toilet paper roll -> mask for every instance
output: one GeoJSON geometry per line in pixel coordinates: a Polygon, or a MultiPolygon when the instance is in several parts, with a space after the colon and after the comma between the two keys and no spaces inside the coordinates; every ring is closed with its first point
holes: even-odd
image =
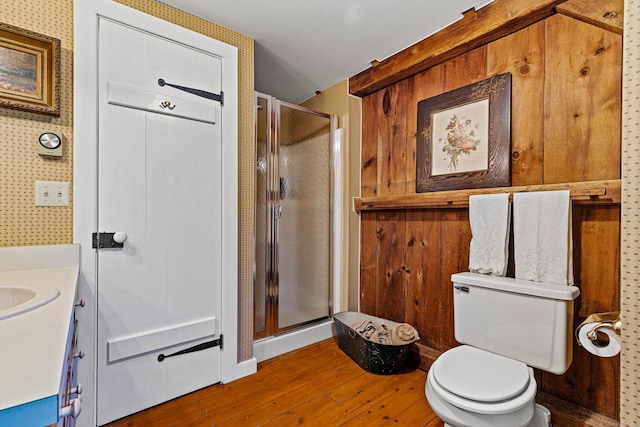
{"type": "Polygon", "coordinates": [[[612,357],[619,354],[621,347],[619,335],[609,327],[600,328],[598,331],[607,335],[609,339],[609,343],[604,346],[597,346],[586,334],[594,328],[594,327],[601,324],[600,322],[595,322],[591,323],[587,323],[581,326],[578,332],[578,339],[582,346],[590,353],[600,357],[612,357]]]}

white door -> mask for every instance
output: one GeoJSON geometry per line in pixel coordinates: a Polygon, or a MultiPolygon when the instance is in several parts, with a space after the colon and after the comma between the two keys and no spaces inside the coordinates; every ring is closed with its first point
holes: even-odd
{"type": "Polygon", "coordinates": [[[107,19],[100,19],[98,34],[98,231],[103,232],[123,232],[127,235],[122,248],[97,249],[97,278],[98,334],[97,420],[100,425],[220,381],[221,355],[216,340],[220,338],[222,241],[221,236],[221,103],[215,100],[185,91],[185,87],[220,95],[222,64],[219,57],[107,19]],[[159,79],[168,83],[161,87],[159,79]]]}

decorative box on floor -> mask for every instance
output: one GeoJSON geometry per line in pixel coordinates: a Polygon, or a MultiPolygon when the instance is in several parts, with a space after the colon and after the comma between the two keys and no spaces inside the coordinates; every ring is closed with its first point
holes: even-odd
{"type": "Polygon", "coordinates": [[[334,322],[339,348],[367,372],[384,375],[396,373],[402,366],[407,356],[411,343],[419,339],[417,331],[411,326],[405,323],[400,323],[357,312],[341,312],[334,315],[334,322]]]}

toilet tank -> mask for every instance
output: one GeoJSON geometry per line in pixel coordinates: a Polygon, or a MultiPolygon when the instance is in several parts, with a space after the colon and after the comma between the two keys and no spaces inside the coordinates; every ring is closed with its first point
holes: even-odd
{"type": "Polygon", "coordinates": [[[455,337],[458,342],[521,361],[527,365],[557,374],[563,374],[572,362],[573,318],[574,300],[580,293],[578,288],[574,286],[541,283],[519,279],[470,273],[458,273],[452,275],[454,299],[454,321],[455,337]]]}

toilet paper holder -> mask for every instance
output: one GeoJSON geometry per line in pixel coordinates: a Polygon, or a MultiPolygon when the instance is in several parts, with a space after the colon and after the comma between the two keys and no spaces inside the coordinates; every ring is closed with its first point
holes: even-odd
{"type": "Polygon", "coordinates": [[[621,330],[621,322],[620,311],[615,312],[595,313],[590,315],[577,327],[575,332],[578,345],[582,346],[578,337],[578,332],[585,324],[592,323],[598,323],[598,325],[594,326],[591,330],[587,332],[587,337],[592,341],[596,341],[598,338],[597,330],[604,328],[610,328],[619,335],[621,330]]]}

